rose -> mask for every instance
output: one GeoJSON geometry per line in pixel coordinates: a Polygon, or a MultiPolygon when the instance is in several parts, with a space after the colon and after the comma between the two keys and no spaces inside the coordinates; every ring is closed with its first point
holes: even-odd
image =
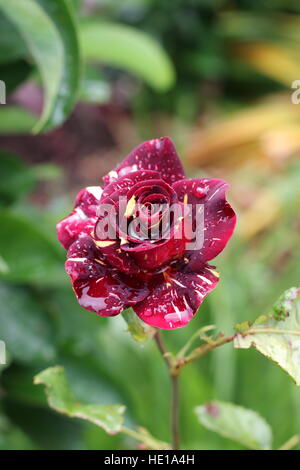
{"type": "Polygon", "coordinates": [[[178,328],[187,324],[195,314],[206,295],[218,284],[218,273],[207,263],[223,250],[234,230],[236,219],[234,211],[224,197],[229,185],[225,181],[214,179],[186,179],[182,166],[171,140],[165,137],[143,143],[130,153],[117,168],[104,177],[104,187],[88,187],[78,194],[73,212],[57,225],[58,237],[64,248],[68,249],[66,270],[72,281],[74,291],[81,306],[103,316],[114,316],[130,306],[144,322],[155,327],[166,329],[178,328]]]}

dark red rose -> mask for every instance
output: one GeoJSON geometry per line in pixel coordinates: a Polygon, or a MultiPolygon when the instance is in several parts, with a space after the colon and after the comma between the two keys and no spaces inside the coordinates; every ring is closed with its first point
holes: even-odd
{"type": "Polygon", "coordinates": [[[224,197],[229,185],[225,181],[214,179],[186,179],[183,169],[172,142],[168,137],[145,142],[136,148],[116,169],[105,176],[103,189],[99,187],[88,187],[78,194],[73,212],[57,225],[58,237],[64,248],[68,250],[66,270],[72,281],[74,291],[81,306],[102,316],[114,316],[130,306],[142,320],[152,326],[165,329],[177,328],[186,325],[197,311],[206,295],[218,284],[218,273],[206,263],[214,258],[223,250],[234,230],[236,219],[234,211],[224,197]]]}

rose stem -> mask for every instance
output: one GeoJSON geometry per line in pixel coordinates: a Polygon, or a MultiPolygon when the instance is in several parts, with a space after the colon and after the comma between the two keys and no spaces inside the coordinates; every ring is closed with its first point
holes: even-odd
{"type": "Polygon", "coordinates": [[[171,375],[172,400],[171,409],[171,418],[172,440],[172,448],[175,450],[179,450],[180,446],[179,423],[179,375],[171,375]]]}
{"type": "Polygon", "coordinates": [[[177,451],[180,447],[180,443],[179,426],[178,420],[179,414],[179,380],[178,373],[174,374],[173,370],[173,364],[169,357],[162,338],[160,331],[157,330],[154,336],[154,339],[162,356],[166,363],[171,382],[171,424],[172,444],[172,448],[177,451]]]}

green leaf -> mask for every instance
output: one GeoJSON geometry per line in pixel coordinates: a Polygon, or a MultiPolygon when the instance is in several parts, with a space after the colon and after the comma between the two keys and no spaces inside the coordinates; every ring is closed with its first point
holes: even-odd
{"type": "Polygon", "coordinates": [[[63,73],[59,91],[56,98],[53,115],[49,125],[51,127],[60,125],[71,112],[75,104],[79,91],[81,76],[81,59],[78,32],[78,27],[75,16],[73,7],[68,0],[51,0],[51,3],[47,0],[38,0],[39,3],[46,11],[58,30],[64,47],[64,62],[63,73]]]}
{"type": "Polygon", "coordinates": [[[38,180],[49,181],[53,181],[57,180],[61,178],[63,173],[62,168],[57,165],[49,163],[41,163],[39,164],[35,164],[31,169],[31,173],[34,177],[34,178],[38,180]]]}
{"type": "Polygon", "coordinates": [[[6,89],[6,96],[13,92],[20,84],[28,78],[30,73],[32,69],[32,65],[28,61],[22,60],[11,62],[7,64],[0,64],[0,76],[1,80],[5,83],[6,89]]]}
{"type": "Polygon", "coordinates": [[[300,385],[300,289],[295,287],[286,291],[279,299],[274,306],[270,315],[258,317],[253,324],[236,335],[234,341],[234,347],[243,349],[253,347],[288,373],[298,386],[300,385]]]}
{"type": "Polygon", "coordinates": [[[21,160],[14,156],[4,153],[0,153],[0,171],[1,175],[0,184],[0,196],[1,204],[13,202],[23,195],[31,191],[34,185],[34,178],[29,167],[26,166],[21,160]]]}
{"type": "Polygon", "coordinates": [[[60,284],[68,278],[64,275],[63,262],[64,258],[58,247],[40,229],[27,219],[4,210],[0,210],[1,229],[0,234],[0,255],[4,269],[0,270],[0,279],[12,281],[27,282],[34,282],[47,285],[52,284],[60,284]]]}
{"type": "Polygon", "coordinates": [[[112,96],[112,88],[110,84],[101,73],[98,69],[99,68],[92,65],[86,64],[84,68],[83,73],[81,84],[80,93],[79,99],[86,102],[94,103],[99,104],[103,104],[108,103],[112,96]]]}
{"type": "Polygon", "coordinates": [[[28,436],[20,429],[12,424],[0,411],[0,450],[31,450],[35,449],[35,446],[28,436]]]}
{"type": "Polygon", "coordinates": [[[13,62],[21,58],[26,56],[26,47],[21,37],[18,33],[18,30],[14,26],[0,11],[0,29],[1,33],[0,38],[0,64],[4,64],[8,63],[13,62]]]}
{"type": "Polygon", "coordinates": [[[29,363],[43,361],[49,361],[55,359],[55,350],[53,344],[54,341],[50,324],[43,309],[26,288],[2,283],[0,283],[0,302],[1,306],[0,313],[0,338],[5,341],[7,349],[12,357],[17,359],[21,362],[29,363]]]}
{"type": "Polygon", "coordinates": [[[215,401],[196,407],[195,411],[200,423],[208,429],[213,431],[225,437],[243,444],[246,448],[265,450],[271,449],[272,441],[272,431],[268,424],[260,415],[253,411],[230,403],[215,401]]]}
{"type": "Polygon", "coordinates": [[[122,312],[122,315],[128,327],[128,331],[136,342],[144,342],[150,339],[154,336],[156,330],[143,322],[139,318],[134,312],[131,308],[122,312]]]}
{"type": "Polygon", "coordinates": [[[145,80],[150,86],[159,91],[165,91],[169,89],[174,85],[175,79],[175,73],[173,65],[165,51],[154,39],[142,32],[131,27],[118,24],[110,24],[93,21],[85,23],[80,27],[80,36],[83,58],[87,61],[96,61],[125,70],[145,80]]]}
{"type": "Polygon", "coordinates": [[[0,134],[17,134],[27,133],[31,131],[36,122],[36,116],[30,112],[22,108],[15,106],[9,106],[5,105],[0,107],[0,134]]]}
{"type": "Polygon", "coordinates": [[[70,112],[75,102],[79,81],[80,64],[77,34],[72,11],[69,3],[65,0],[54,0],[50,2],[43,0],[26,0],[26,2],[0,0],[0,8],[11,22],[15,26],[22,37],[36,63],[42,78],[45,92],[45,103],[42,115],[34,130],[36,132],[48,129],[61,124],[70,112]]]}
{"type": "Polygon", "coordinates": [[[11,401],[30,406],[37,406],[41,408],[48,408],[44,392],[41,388],[34,385],[32,378],[37,372],[37,367],[41,368],[41,365],[31,361],[32,362],[26,362],[26,367],[20,367],[20,365],[8,368],[1,379],[2,385],[11,401]]]}
{"type": "Polygon", "coordinates": [[[108,103],[111,98],[112,93],[110,85],[104,81],[92,79],[84,79],[82,82],[82,87],[80,93],[80,99],[83,101],[98,104],[104,104],[108,103]]]}
{"type": "Polygon", "coordinates": [[[45,291],[46,302],[48,309],[54,313],[56,325],[56,335],[59,345],[66,348],[76,356],[82,356],[86,354],[92,359],[103,345],[101,335],[103,335],[105,330],[103,323],[99,321],[99,317],[93,313],[85,310],[80,306],[68,282],[65,288],[60,288],[56,287],[50,290],[45,291]]]}
{"type": "Polygon", "coordinates": [[[123,405],[94,405],[84,404],[76,400],[69,386],[65,373],[64,368],[60,366],[56,366],[47,369],[38,374],[34,379],[34,384],[45,384],[49,406],[59,412],[67,415],[71,417],[75,417],[84,419],[93,423],[100,427],[110,434],[116,434],[121,430],[125,408],[123,405]]]}

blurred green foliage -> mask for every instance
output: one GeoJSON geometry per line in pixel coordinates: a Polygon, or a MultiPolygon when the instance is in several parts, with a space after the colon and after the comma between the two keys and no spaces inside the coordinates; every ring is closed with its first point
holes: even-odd
{"type": "MultiPolygon", "coordinates": [[[[241,43],[251,45],[258,40],[295,49],[300,40],[292,32],[298,30],[300,7],[296,1],[272,1],[178,0],[170,2],[158,0],[109,0],[92,2],[92,10],[84,0],[68,1],[27,0],[22,9],[12,1],[0,1],[0,78],[7,82],[8,102],[18,86],[28,78],[43,85],[45,99],[42,117],[35,129],[47,130],[64,123],[78,99],[109,104],[117,81],[130,79],[133,89],[128,99],[133,121],[142,138],[151,134],[157,111],[166,114],[171,125],[181,122],[176,140],[181,143],[181,135],[202,111],[226,111],[247,106],[250,101],[268,93],[287,90],[274,71],[262,71],[233,52],[233,46],[241,43]],[[98,91],[88,92],[87,81],[98,91]],[[91,19],[98,29],[88,30],[91,19]],[[111,49],[108,39],[112,34],[115,40],[111,49]]],[[[110,436],[93,424],[69,419],[49,409],[42,388],[33,385],[33,377],[43,369],[59,364],[63,366],[78,400],[101,405],[124,404],[127,408],[127,425],[144,425],[158,439],[169,442],[169,383],[165,368],[153,342],[137,343],[125,332],[126,325],[122,318],[101,318],[80,308],[74,297],[63,266],[65,255],[55,238],[55,223],[71,210],[71,201],[58,196],[65,189],[58,168],[49,165],[27,166],[20,157],[10,155],[2,148],[0,158],[0,337],[7,345],[8,363],[0,368],[0,449],[112,449],[133,448],[137,443],[124,435],[110,436]],[[42,208],[34,202],[35,189],[53,182],[55,188],[42,208]]],[[[169,350],[177,351],[199,327],[212,323],[229,334],[236,322],[251,320],[268,311],[280,292],[299,283],[299,204],[300,170],[298,161],[286,161],[278,168],[243,166],[243,157],[233,172],[223,165],[233,188],[235,201],[243,221],[244,236],[237,232],[226,251],[216,260],[221,273],[221,283],[205,302],[196,318],[185,329],[164,333],[169,350]],[[271,206],[263,205],[267,212],[257,212],[256,220],[268,220],[261,230],[251,232],[253,219],[248,218],[248,201],[261,196],[266,187],[273,198],[271,206]],[[265,214],[271,213],[275,205],[279,213],[269,221],[265,214]],[[246,204],[242,196],[247,187],[246,204]]],[[[269,422],[274,432],[274,446],[278,447],[293,434],[300,432],[300,392],[287,376],[254,351],[234,351],[230,344],[186,368],[182,376],[180,420],[184,447],[195,449],[237,449],[243,447],[202,428],[193,412],[195,407],[213,399],[232,402],[257,411],[269,422]]],[[[13,102],[0,108],[0,134],[27,133],[36,125],[36,117],[32,109],[24,109],[13,102]]]]}

